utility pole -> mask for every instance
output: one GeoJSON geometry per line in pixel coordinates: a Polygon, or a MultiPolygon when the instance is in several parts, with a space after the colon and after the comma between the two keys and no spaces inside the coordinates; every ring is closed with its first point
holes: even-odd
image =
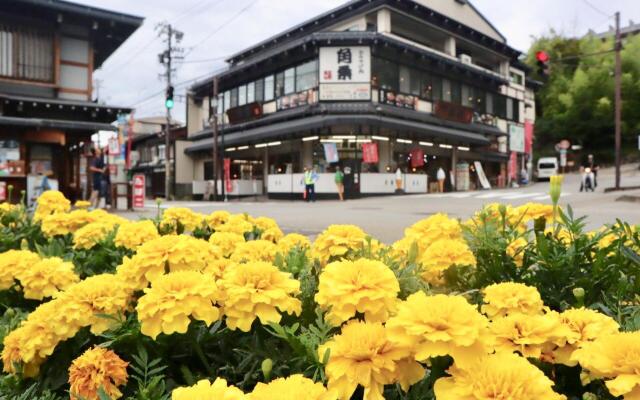
{"type": "Polygon", "coordinates": [[[171,143],[171,128],[172,122],[171,111],[174,105],[174,88],[172,82],[172,76],[173,72],[172,63],[174,59],[179,58],[175,53],[180,53],[182,49],[174,47],[174,38],[177,43],[182,41],[183,33],[174,29],[171,24],[165,22],[159,25],[159,34],[166,36],[167,49],[163,53],[159,54],[160,63],[165,66],[164,78],[166,82],[166,91],[165,106],[166,110],[165,137],[165,199],[169,200],[171,197],[172,173],[173,175],[172,164],[170,158],[171,153],[170,149],[171,143]]]}
{"type": "Polygon", "coordinates": [[[622,69],[621,55],[622,45],[620,27],[620,12],[616,12],[615,16],[616,22],[615,51],[615,189],[619,190],[621,187],[621,129],[622,107],[621,83],[622,69]]]}
{"type": "MultiPolygon", "coordinates": [[[[218,190],[219,166],[218,136],[218,105],[219,83],[218,77],[217,76],[213,78],[213,95],[211,100],[212,108],[211,112],[213,135],[213,173],[214,185],[213,189],[214,197],[214,201],[218,202],[218,190]]],[[[224,187],[224,182],[222,184],[224,187]]]]}

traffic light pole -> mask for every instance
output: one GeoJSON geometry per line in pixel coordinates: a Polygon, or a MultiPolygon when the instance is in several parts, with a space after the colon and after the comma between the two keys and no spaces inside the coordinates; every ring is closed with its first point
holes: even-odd
{"type": "Polygon", "coordinates": [[[621,81],[622,74],[621,61],[621,55],[622,45],[620,27],[620,12],[616,12],[615,16],[616,22],[615,51],[615,189],[619,190],[621,187],[621,128],[622,106],[621,81]]]}
{"type": "MultiPolygon", "coordinates": [[[[165,104],[166,112],[165,139],[165,200],[170,200],[171,192],[171,177],[172,173],[170,157],[170,148],[171,142],[170,138],[171,130],[171,108],[165,104]]],[[[169,23],[167,26],[167,40],[168,50],[166,54],[165,64],[166,70],[166,93],[169,93],[172,87],[172,45],[173,31],[172,27],[169,23]]]]}

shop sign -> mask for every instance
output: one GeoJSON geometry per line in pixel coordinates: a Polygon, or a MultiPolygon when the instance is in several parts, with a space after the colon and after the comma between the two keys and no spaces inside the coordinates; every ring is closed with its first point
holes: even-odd
{"type": "Polygon", "coordinates": [[[320,83],[320,101],[328,101],[370,100],[371,94],[370,81],[371,83],[371,52],[370,47],[364,46],[347,46],[343,47],[322,47],[320,50],[319,61],[320,83]]]}
{"type": "Polygon", "coordinates": [[[145,204],[146,179],[144,174],[136,174],[133,178],[133,208],[144,208],[145,204]]]}
{"type": "Polygon", "coordinates": [[[284,96],[277,99],[277,111],[288,109],[314,104],[317,102],[317,98],[316,91],[311,89],[312,90],[308,90],[284,96]]]}
{"type": "Polygon", "coordinates": [[[363,158],[363,162],[366,163],[373,164],[378,163],[379,159],[378,152],[378,143],[363,143],[362,146],[363,158]]]}
{"type": "Polygon", "coordinates": [[[232,189],[231,172],[231,159],[229,158],[225,158],[224,161],[224,175],[226,190],[227,193],[231,192],[233,188],[232,189]]]}
{"type": "Polygon", "coordinates": [[[324,143],[323,146],[324,147],[325,159],[328,163],[335,163],[339,162],[339,157],[336,143],[324,143]]]}
{"type": "Polygon", "coordinates": [[[525,128],[521,126],[515,125],[509,125],[510,150],[510,151],[514,152],[523,153],[525,152],[525,128]]]}
{"type": "Polygon", "coordinates": [[[2,181],[0,181],[0,201],[6,201],[7,199],[7,187],[6,182],[2,181]]]}
{"type": "Polygon", "coordinates": [[[491,189],[491,185],[485,173],[482,165],[480,161],[475,161],[474,164],[476,172],[478,176],[478,178],[483,188],[487,190],[491,189]]]}
{"type": "Polygon", "coordinates": [[[534,124],[530,121],[526,120],[528,121],[525,121],[525,152],[528,154],[532,154],[533,147],[534,131],[534,124]]]}
{"type": "Polygon", "coordinates": [[[255,102],[249,104],[237,107],[232,108],[227,111],[227,116],[231,125],[235,124],[249,121],[254,120],[260,118],[263,114],[262,104],[255,102]]]}
{"type": "Polygon", "coordinates": [[[113,137],[109,139],[108,146],[108,154],[111,156],[115,156],[120,154],[120,145],[119,141],[117,137],[113,137]]]}
{"type": "Polygon", "coordinates": [[[473,109],[467,107],[452,103],[441,101],[437,101],[435,104],[434,114],[439,118],[456,122],[464,123],[469,124],[472,122],[474,113],[473,109]]]}
{"type": "Polygon", "coordinates": [[[384,104],[415,110],[418,99],[417,96],[410,95],[397,93],[392,91],[384,90],[379,90],[379,103],[384,104]]]}
{"type": "Polygon", "coordinates": [[[425,162],[424,161],[424,152],[421,148],[415,147],[417,148],[412,149],[410,153],[411,159],[411,166],[412,168],[416,168],[424,166],[425,162]]]}

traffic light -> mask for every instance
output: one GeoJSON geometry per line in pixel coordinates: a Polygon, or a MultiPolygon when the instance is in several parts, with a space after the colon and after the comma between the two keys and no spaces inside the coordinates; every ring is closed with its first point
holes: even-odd
{"type": "Polygon", "coordinates": [[[538,67],[537,71],[540,77],[545,77],[549,75],[549,67],[550,57],[548,53],[544,51],[538,51],[536,54],[537,65],[538,67]]]}
{"type": "Polygon", "coordinates": [[[169,86],[166,90],[166,96],[165,105],[167,109],[172,109],[174,106],[174,88],[173,86],[169,86]]]}

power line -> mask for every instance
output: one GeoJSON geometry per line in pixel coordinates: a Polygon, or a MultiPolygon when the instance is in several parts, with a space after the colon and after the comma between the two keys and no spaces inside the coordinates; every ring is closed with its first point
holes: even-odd
{"type": "Polygon", "coordinates": [[[582,0],[585,4],[593,10],[602,15],[610,18],[611,17],[614,15],[610,14],[609,14],[603,11],[599,8],[594,5],[588,0],[582,0]]]}
{"type": "Polygon", "coordinates": [[[219,57],[207,59],[195,60],[188,60],[178,61],[177,63],[181,64],[198,63],[204,63],[218,61],[223,60],[228,58],[230,56],[223,56],[219,57]]]}

